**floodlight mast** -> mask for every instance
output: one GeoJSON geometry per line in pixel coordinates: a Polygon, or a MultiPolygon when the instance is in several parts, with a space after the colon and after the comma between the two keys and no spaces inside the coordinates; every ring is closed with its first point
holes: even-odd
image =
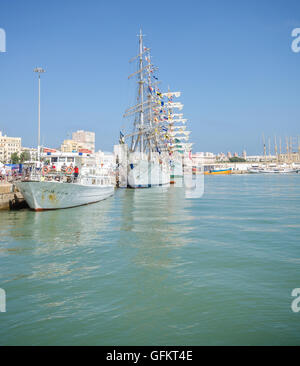
{"type": "Polygon", "coordinates": [[[36,73],[38,73],[38,161],[40,161],[40,77],[41,73],[44,73],[45,71],[44,69],[40,67],[36,67],[33,71],[36,73]]]}

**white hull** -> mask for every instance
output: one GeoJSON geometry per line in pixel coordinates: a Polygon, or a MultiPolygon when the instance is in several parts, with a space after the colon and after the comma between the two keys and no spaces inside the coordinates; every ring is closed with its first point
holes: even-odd
{"type": "Polygon", "coordinates": [[[164,165],[157,162],[152,162],[145,160],[140,160],[135,163],[129,164],[128,171],[128,186],[132,188],[145,188],[161,186],[170,185],[170,170],[164,165]]]}
{"type": "Polygon", "coordinates": [[[31,209],[38,211],[56,209],[68,208],[97,202],[105,199],[114,194],[114,187],[110,185],[86,185],[74,183],[49,182],[27,181],[15,183],[31,209]]]}
{"type": "Polygon", "coordinates": [[[183,170],[182,161],[180,161],[176,160],[172,162],[171,168],[170,170],[171,178],[183,177],[183,170]]]}
{"type": "Polygon", "coordinates": [[[299,171],[299,169],[293,169],[277,170],[257,169],[258,170],[252,169],[251,170],[250,168],[249,173],[260,174],[283,174],[298,173],[299,171]]]}

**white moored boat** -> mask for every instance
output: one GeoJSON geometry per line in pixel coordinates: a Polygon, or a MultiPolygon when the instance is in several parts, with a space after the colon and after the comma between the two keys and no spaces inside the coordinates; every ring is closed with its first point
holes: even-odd
{"type": "Polygon", "coordinates": [[[300,169],[283,167],[266,167],[262,168],[253,168],[248,170],[249,173],[262,174],[286,174],[295,173],[299,173],[300,169]]]}
{"type": "Polygon", "coordinates": [[[100,171],[91,166],[85,166],[81,164],[82,158],[73,156],[78,154],[72,154],[73,160],[76,165],[80,167],[80,174],[75,178],[73,174],[73,169],[67,171],[62,169],[60,165],[71,159],[67,154],[58,153],[59,157],[54,157],[50,158],[61,161],[56,166],[54,171],[46,166],[44,166],[42,171],[36,170],[34,166],[30,167],[30,171],[25,172],[24,178],[16,184],[30,208],[36,211],[51,210],[56,209],[69,208],[88,204],[98,202],[105,199],[114,194],[114,187],[109,176],[103,176],[100,171]]]}
{"type": "Polygon", "coordinates": [[[69,208],[92,203],[98,202],[107,198],[114,194],[114,187],[111,185],[107,185],[71,183],[65,183],[53,181],[52,182],[32,181],[22,181],[17,183],[18,188],[31,209],[38,211],[56,209],[69,208]]]}

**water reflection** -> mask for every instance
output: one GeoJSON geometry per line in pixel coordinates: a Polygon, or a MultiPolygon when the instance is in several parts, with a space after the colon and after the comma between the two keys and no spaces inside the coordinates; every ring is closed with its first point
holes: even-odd
{"type": "Polygon", "coordinates": [[[21,230],[16,230],[11,233],[15,239],[30,239],[39,244],[44,244],[43,246],[38,245],[36,249],[50,250],[64,248],[69,245],[81,245],[88,241],[95,239],[101,232],[105,230],[109,222],[107,215],[111,205],[112,200],[110,198],[97,204],[89,205],[70,209],[39,212],[23,211],[18,218],[18,226],[21,230]]]}
{"type": "Polygon", "coordinates": [[[192,230],[189,222],[192,218],[188,211],[193,203],[185,199],[185,192],[184,188],[176,188],[171,186],[167,188],[154,188],[147,190],[129,190],[122,196],[121,224],[120,228],[125,234],[120,236],[120,245],[134,247],[138,249],[137,253],[134,260],[141,265],[158,266],[167,266],[171,264],[169,253],[176,247],[182,247],[186,245],[190,242],[188,235],[192,230]]]}

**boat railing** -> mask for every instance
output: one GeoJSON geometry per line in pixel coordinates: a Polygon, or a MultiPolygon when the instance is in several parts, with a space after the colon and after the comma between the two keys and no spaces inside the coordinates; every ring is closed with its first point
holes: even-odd
{"type": "Polygon", "coordinates": [[[80,174],[76,177],[73,172],[71,175],[64,171],[49,170],[45,175],[41,169],[34,167],[29,168],[31,169],[24,169],[22,176],[22,181],[39,181],[37,182],[46,181],[53,181],[65,183],[73,183],[89,185],[114,185],[115,178],[114,175],[100,175],[80,174]]]}

